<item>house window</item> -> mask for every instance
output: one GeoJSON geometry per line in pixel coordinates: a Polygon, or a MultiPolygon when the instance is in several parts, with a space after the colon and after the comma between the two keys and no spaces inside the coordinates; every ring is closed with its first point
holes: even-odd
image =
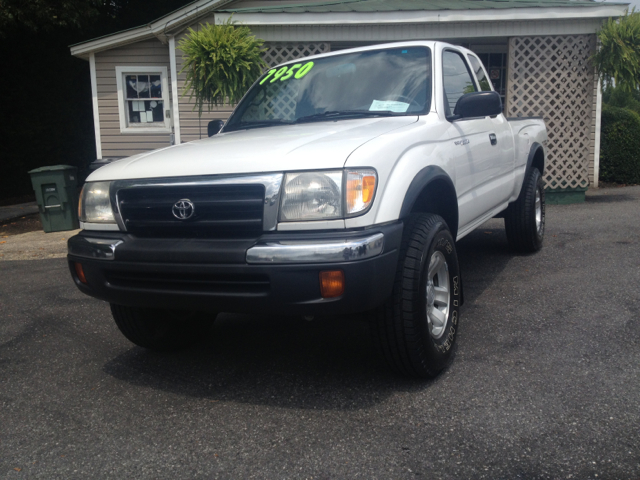
{"type": "Polygon", "coordinates": [[[167,73],[167,67],[116,67],[121,133],[162,133],[170,131],[170,120],[167,73]]]}

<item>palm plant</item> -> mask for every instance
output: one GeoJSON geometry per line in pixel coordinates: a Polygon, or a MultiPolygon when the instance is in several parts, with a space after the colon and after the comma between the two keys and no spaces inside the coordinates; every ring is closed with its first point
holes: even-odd
{"type": "Polygon", "coordinates": [[[599,51],[591,58],[601,79],[608,85],[614,84],[625,91],[632,91],[640,88],[640,13],[635,11],[635,7],[632,12],[618,19],[608,19],[597,34],[600,42],[599,51]]]}
{"type": "Polygon", "coordinates": [[[190,92],[190,98],[195,98],[195,108],[201,116],[205,104],[210,111],[212,106],[237,103],[252,84],[261,74],[266,66],[261,56],[264,50],[262,40],[255,38],[248,27],[235,25],[231,18],[221,25],[206,24],[196,31],[190,28],[187,35],[180,41],[179,46],[183,53],[184,64],[180,73],[186,72],[186,80],[183,96],[190,92]]]}

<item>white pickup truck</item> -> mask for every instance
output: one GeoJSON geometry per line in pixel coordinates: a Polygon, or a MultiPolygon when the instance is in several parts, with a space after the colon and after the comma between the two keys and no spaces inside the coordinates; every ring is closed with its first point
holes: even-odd
{"type": "Polygon", "coordinates": [[[202,337],[219,311],[316,315],[368,311],[382,351],[391,367],[408,376],[433,377],[447,365],[456,337],[463,292],[455,242],[489,219],[502,215],[511,247],[529,253],[542,248],[545,217],[543,181],[547,135],[542,118],[505,119],[501,102],[477,56],[470,50],[440,42],[420,41],[373,46],[329,53],[287,63],[269,70],[253,85],[226,122],[211,122],[211,137],[115,161],[91,174],[84,187],[79,208],[82,232],[68,240],[70,272],[80,291],[109,302],[116,324],[128,339],[144,348],[175,349],[202,337]]]}

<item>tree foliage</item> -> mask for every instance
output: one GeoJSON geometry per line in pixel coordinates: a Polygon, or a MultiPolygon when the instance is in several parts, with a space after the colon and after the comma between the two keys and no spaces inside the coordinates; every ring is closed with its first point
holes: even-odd
{"type": "Polygon", "coordinates": [[[609,106],[628,109],[640,114],[640,90],[637,89],[630,91],[625,90],[618,86],[610,85],[606,85],[603,90],[603,95],[602,97],[603,103],[609,106]]]}
{"type": "Polygon", "coordinates": [[[101,20],[107,18],[111,18],[111,25],[119,30],[138,27],[149,23],[169,13],[187,5],[194,0],[107,0],[102,0],[101,13],[101,20]]]}
{"type": "Polygon", "coordinates": [[[90,83],[89,62],[71,56],[68,45],[146,24],[187,4],[193,0],[76,0],[0,0],[0,54],[4,75],[0,75],[0,89],[3,93],[2,152],[0,156],[0,202],[9,198],[16,199],[33,193],[28,170],[46,165],[63,164],[75,165],[82,171],[96,158],[90,83]]]}
{"type": "Polygon", "coordinates": [[[609,18],[597,34],[601,45],[598,51],[592,59],[601,79],[608,84],[612,83],[626,91],[631,91],[640,88],[640,13],[635,10],[617,19],[609,18]]]}
{"type": "Polygon", "coordinates": [[[186,72],[186,81],[184,95],[190,92],[190,98],[195,98],[195,107],[201,116],[205,104],[210,110],[212,106],[227,103],[237,103],[252,84],[259,77],[266,66],[261,56],[264,50],[262,46],[264,42],[253,35],[248,27],[234,25],[231,19],[220,25],[206,24],[196,31],[190,28],[186,37],[181,40],[179,47],[183,51],[184,65],[180,73],[186,72]]]}
{"type": "Polygon", "coordinates": [[[102,4],[100,0],[0,0],[0,36],[5,36],[16,28],[26,28],[32,31],[37,31],[41,30],[49,32],[60,27],[80,27],[98,16],[102,4]]]}
{"type": "Polygon", "coordinates": [[[149,0],[0,0],[0,37],[6,37],[10,34],[22,34],[26,32],[40,32],[49,33],[61,30],[71,30],[79,32],[74,41],[79,41],[116,32],[125,29],[141,26],[188,4],[191,0],[154,0],[151,6],[149,0]]]}

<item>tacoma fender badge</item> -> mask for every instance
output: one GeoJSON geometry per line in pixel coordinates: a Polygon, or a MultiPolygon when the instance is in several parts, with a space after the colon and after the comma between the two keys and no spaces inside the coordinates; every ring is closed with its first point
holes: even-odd
{"type": "Polygon", "coordinates": [[[455,145],[460,146],[466,145],[470,143],[470,142],[467,138],[460,140],[454,142],[455,145]]]}

